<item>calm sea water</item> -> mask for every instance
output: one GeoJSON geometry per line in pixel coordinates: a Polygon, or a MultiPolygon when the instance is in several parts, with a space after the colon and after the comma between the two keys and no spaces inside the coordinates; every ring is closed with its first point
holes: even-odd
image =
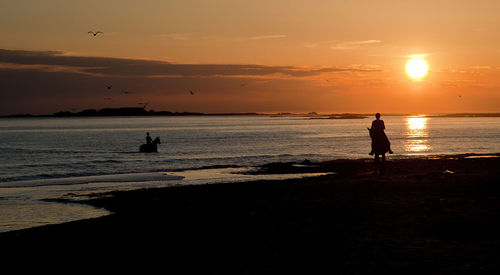
{"type": "MultiPolygon", "coordinates": [[[[0,215],[0,231],[98,216],[108,213],[103,210],[76,204],[61,204],[40,200],[47,198],[57,198],[67,194],[174,185],[248,180],[257,178],[234,173],[245,169],[250,166],[280,161],[301,161],[305,159],[316,161],[343,158],[369,158],[370,140],[366,128],[370,126],[372,118],[362,119],[311,119],[300,117],[234,116],[194,116],[190,117],[109,117],[87,118],[26,118],[0,119],[0,215]],[[145,132],[161,138],[160,152],[152,154],[139,153],[138,148],[145,140],[145,132]],[[224,169],[226,165],[235,167],[224,169]]],[[[403,158],[422,155],[436,155],[470,153],[487,154],[500,152],[500,118],[437,118],[389,116],[383,117],[394,154],[389,158],[403,158]]]]}

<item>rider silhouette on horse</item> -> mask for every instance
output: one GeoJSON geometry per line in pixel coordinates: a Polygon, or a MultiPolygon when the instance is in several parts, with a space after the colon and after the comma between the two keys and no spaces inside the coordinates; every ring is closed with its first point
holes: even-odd
{"type": "Polygon", "coordinates": [[[140,152],[158,152],[157,145],[161,143],[160,139],[161,138],[157,137],[153,141],[149,134],[149,132],[148,131],[146,138],[146,144],[141,145],[139,149],[140,152]]]}
{"type": "Polygon", "coordinates": [[[374,160],[379,163],[379,155],[382,155],[382,161],[385,161],[385,153],[389,152],[391,155],[393,152],[390,147],[390,143],[385,133],[385,125],[383,120],[380,120],[380,113],[376,113],[376,119],[372,123],[371,128],[368,128],[372,142],[372,149],[369,155],[375,155],[374,160]]]}

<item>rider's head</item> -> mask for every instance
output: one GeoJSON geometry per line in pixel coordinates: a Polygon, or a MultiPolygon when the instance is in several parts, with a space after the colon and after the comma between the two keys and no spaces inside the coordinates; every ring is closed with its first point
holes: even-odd
{"type": "Polygon", "coordinates": [[[147,136],[149,136],[149,132],[147,132],[147,136]]]}
{"type": "Polygon", "coordinates": [[[376,113],[376,115],[375,115],[378,120],[380,117],[380,113],[376,113]]]}

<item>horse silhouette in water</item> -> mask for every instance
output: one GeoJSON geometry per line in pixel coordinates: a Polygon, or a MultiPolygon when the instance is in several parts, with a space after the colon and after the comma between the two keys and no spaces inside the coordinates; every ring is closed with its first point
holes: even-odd
{"type": "Polygon", "coordinates": [[[139,148],[140,152],[158,152],[157,145],[160,144],[161,144],[160,138],[158,137],[156,137],[151,143],[147,144],[142,144],[139,148]]]}
{"type": "Polygon", "coordinates": [[[378,132],[372,129],[368,128],[373,145],[372,146],[374,157],[374,161],[378,163],[380,160],[380,156],[382,156],[382,160],[384,163],[385,159],[385,155],[390,149],[390,143],[386,135],[382,132],[378,132]]]}
{"type": "Polygon", "coordinates": [[[372,127],[368,129],[372,142],[372,150],[369,155],[374,155],[374,160],[376,163],[380,162],[380,154],[382,157],[382,162],[385,162],[385,155],[388,151],[391,155],[393,153],[390,147],[390,142],[384,131],[385,127],[383,120],[380,120],[380,113],[376,113],[376,119],[372,123],[372,127]]]}

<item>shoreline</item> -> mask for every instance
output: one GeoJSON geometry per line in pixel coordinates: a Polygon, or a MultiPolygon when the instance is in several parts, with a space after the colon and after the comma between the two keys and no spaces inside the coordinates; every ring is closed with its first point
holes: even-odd
{"type": "MultiPolygon", "coordinates": [[[[4,248],[11,252],[5,262],[18,257],[38,263],[37,270],[55,271],[59,267],[77,266],[81,272],[118,272],[164,273],[255,274],[288,271],[310,273],[324,269],[334,272],[351,274],[362,273],[458,273],[479,272],[494,273],[500,271],[500,261],[495,253],[500,247],[500,227],[496,222],[500,217],[499,154],[488,154],[496,157],[476,157],[472,154],[423,158],[389,159],[385,166],[375,167],[371,160],[335,160],[319,163],[315,171],[336,172],[325,176],[288,180],[184,186],[111,192],[97,195],[84,203],[109,210],[114,214],[98,218],[0,233],[0,240],[4,248]],[[46,262],[49,258],[60,259],[57,263],[46,262]],[[56,251],[47,254],[49,246],[56,251]],[[108,260],[117,258],[122,262],[108,260]],[[69,248],[72,254],[65,253],[69,248]]],[[[289,172],[290,166],[268,166],[264,173],[289,172]]],[[[32,270],[33,266],[17,267],[32,270]]]]}

